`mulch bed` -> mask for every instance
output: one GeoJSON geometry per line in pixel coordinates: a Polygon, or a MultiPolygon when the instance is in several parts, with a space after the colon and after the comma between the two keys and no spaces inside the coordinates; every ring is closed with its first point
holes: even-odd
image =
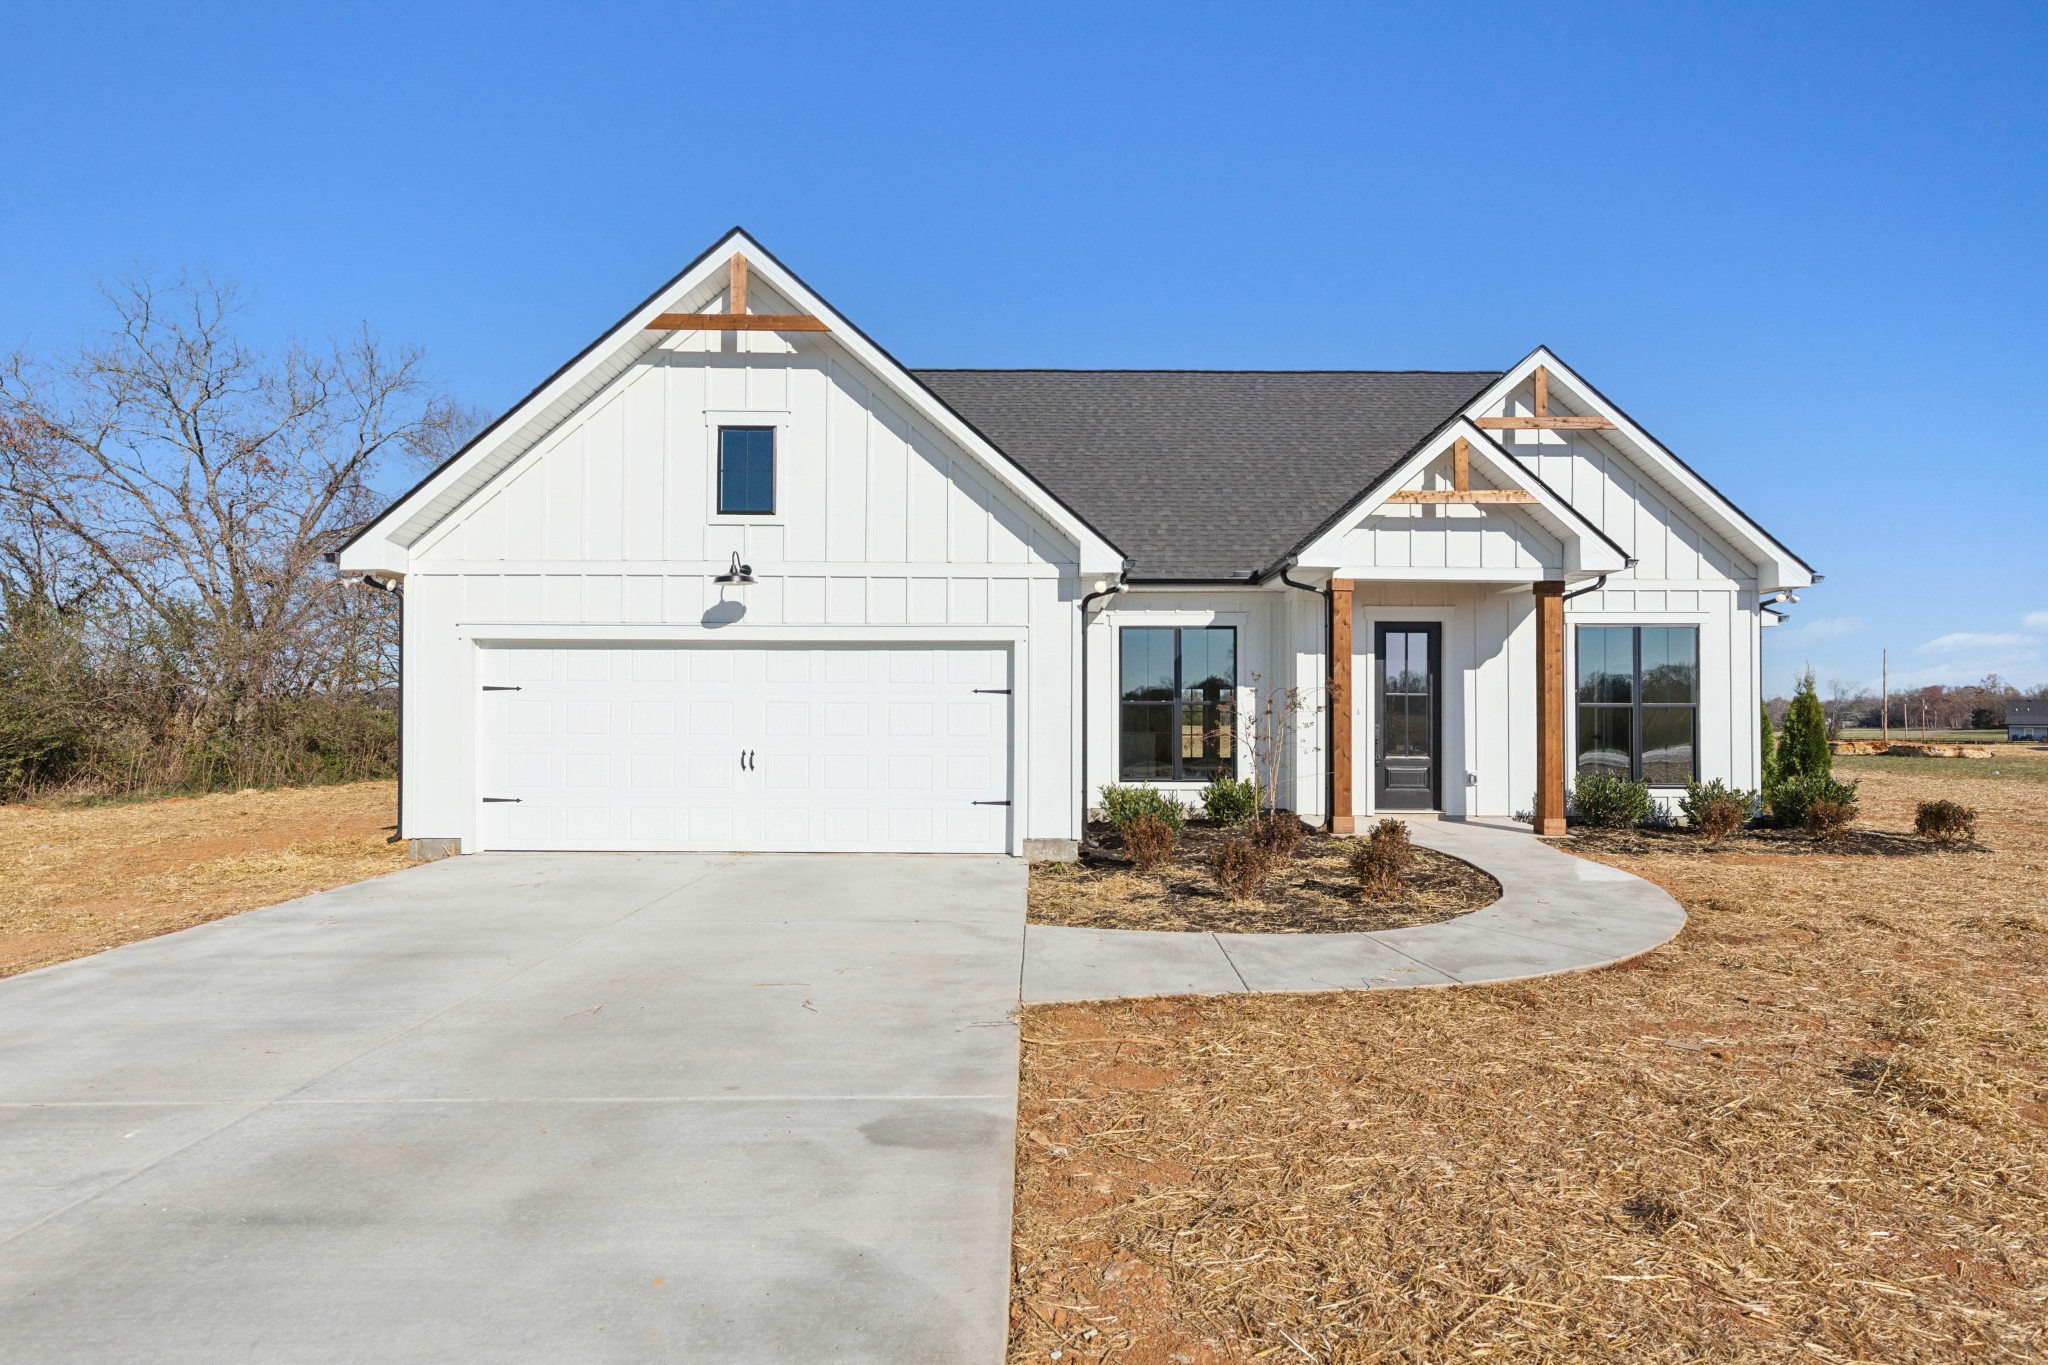
{"type": "Polygon", "coordinates": [[[1493,903],[1500,896],[1500,885],[1483,871],[1454,858],[1419,847],[1398,896],[1381,901],[1363,899],[1347,867],[1345,848],[1352,840],[1307,833],[1293,855],[1270,879],[1260,900],[1233,902],[1216,886],[1211,869],[1217,845],[1236,831],[1200,822],[1188,823],[1175,858],[1154,872],[1141,872],[1121,856],[1119,839],[1107,825],[1091,825],[1080,863],[1038,865],[1031,869],[1028,918],[1031,923],[1095,928],[1253,933],[1324,933],[1370,931],[1428,924],[1454,918],[1493,903]]]}
{"type": "Polygon", "coordinates": [[[1853,828],[1837,839],[1822,842],[1797,829],[1756,828],[1743,830],[1721,842],[1712,843],[1691,830],[1680,828],[1652,828],[1610,829],[1574,826],[1568,836],[1557,843],[1565,850],[1596,858],[1611,856],[1721,856],[1768,855],[1772,857],[1805,856],[1919,857],[1933,854],[1987,852],[1981,845],[1942,845],[1915,835],[1868,828],[1853,828]]]}

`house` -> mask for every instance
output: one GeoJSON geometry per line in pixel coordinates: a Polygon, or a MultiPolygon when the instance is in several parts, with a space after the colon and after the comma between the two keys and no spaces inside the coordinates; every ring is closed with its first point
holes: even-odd
{"type": "Polygon", "coordinates": [[[2006,727],[2008,742],[2031,741],[2048,741],[2048,699],[2016,700],[2006,702],[2006,727]]]}
{"type": "Polygon", "coordinates": [[[342,571],[403,594],[403,832],[419,855],[494,849],[878,850],[1056,855],[1070,850],[1103,783],[1149,783],[1193,797],[1214,774],[1245,775],[1270,747],[1282,804],[1341,833],[1384,811],[1533,819],[1540,832],[1560,832],[1571,771],[1595,768],[1642,777],[1667,796],[1695,775],[1758,786],[1758,679],[1765,598],[1816,582],[1813,571],[1548,349],[1504,369],[1444,373],[907,370],[767,251],[736,228],[359,532],[334,556],[342,571]]]}

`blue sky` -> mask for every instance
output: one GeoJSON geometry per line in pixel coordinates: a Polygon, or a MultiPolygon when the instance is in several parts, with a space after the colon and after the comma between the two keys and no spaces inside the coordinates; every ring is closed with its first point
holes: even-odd
{"type": "Polygon", "coordinates": [[[2036,419],[2048,346],[2048,7],[2015,5],[643,5],[640,6],[252,6],[13,6],[9,80],[0,86],[0,347],[68,345],[93,318],[94,281],[139,267],[209,269],[253,290],[258,333],[312,332],[367,317],[390,339],[418,342],[459,397],[493,412],[509,403],[731,224],[742,223],[907,363],[933,365],[1447,368],[1504,366],[1546,342],[1828,576],[1767,639],[1773,690],[1809,661],[1822,677],[1873,683],[1886,646],[1896,681],[2048,680],[2048,444],[2036,419]]]}

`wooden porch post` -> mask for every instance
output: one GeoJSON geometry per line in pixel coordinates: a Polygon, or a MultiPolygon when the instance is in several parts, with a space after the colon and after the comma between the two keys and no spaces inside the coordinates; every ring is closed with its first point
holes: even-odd
{"type": "Polygon", "coordinates": [[[1331,613],[1328,704],[1330,718],[1329,757],[1331,768],[1329,827],[1331,834],[1346,835],[1356,832],[1353,802],[1353,720],[1352,693],[1354,580],[1333,578],[1330,583],[1329,608],[1331,613]]]}
{"type": "Polygon", "coordinates": [[[1537,752],[1537,790],[1535,800],[1535,832],[1540,835],[1563,835],[1566,831],[1566,795],[1564,735],[1565,704],[1563,597],[1565,584],[1559,580],[1534,583],[1537,626],[1536,730],[1537,752]]]}

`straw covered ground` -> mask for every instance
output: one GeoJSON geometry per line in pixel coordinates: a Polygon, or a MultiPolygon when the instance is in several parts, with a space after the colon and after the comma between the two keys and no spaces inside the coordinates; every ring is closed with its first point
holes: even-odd
{"type": "Polygon", "coordinates": [[[1014,1256],[1012,1360],[1197,1365],[1242,1361],[1612,1360],[2013,1361],[2048,1357],[2048,805],[2048,753],[1954,770],[1838,761],[1838,774],[1861,779],[1865,824],[1885,836],[1826,854],[1750,840],[1709,855],[1681,837],[1587,840],[1579,851],[1654,879],[1683,899],[1692,921],[1674,943],[1616,969],[1507,986],[1346,995],[1158,1000],[1026,1011],[1014,1256]],[[1916,799],[1962,800],[1984,813],[1977,849],[1937,852],[1908,839],[1916,799]]]}
{"type": "Polygon", "coordinates": [[[404,863],[403,846],[384,842],[393,827],[395,783],[386,781],[311,788],[253,791],[129,804],[0,807],[0,977],[399,869],[404,863]]]}

